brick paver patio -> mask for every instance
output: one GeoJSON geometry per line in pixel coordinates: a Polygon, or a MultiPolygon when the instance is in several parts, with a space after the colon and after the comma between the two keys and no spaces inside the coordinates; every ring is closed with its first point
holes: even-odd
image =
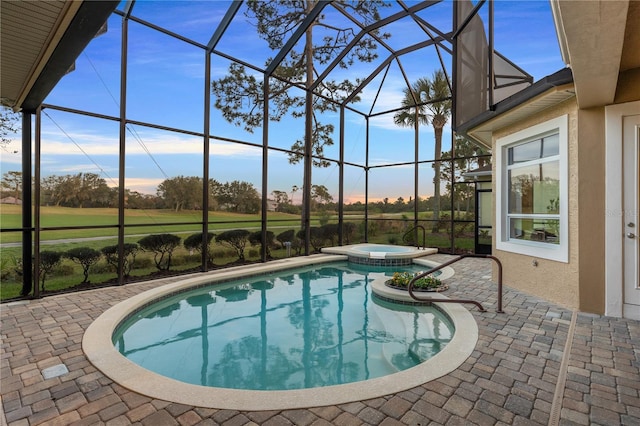
{"type": "MultiPolygon", "coordinates": [[[[69,424],[144,425],[372,425],[543,425],[640,425],[640,322],[578,313],[505,287],[504,314],[495,313],[496,285],[490,281],[491,265],[488,260],[467,259],[455,265],[456,274],[450,281],[448,295],[480,300],[489,311],[484,314],[469,306],[479,328],[479,339],[474,352],[458,369],[439,379],[400,393],[341,405],[294,410],[245,412],[199,408],[153,399],[130,391],[114,383],[94,368],[83,355],[81,345],[84,329],[105,310],[128,297],[178,278],[55,296],[27,302],[2,305],[1,394],[3,425],[69,424]],[[48,379],[42,371],[61,364],[67,367],[68,373],[48,379]]],[[[448,256],[436,255],[431,258],[445,260],[448,256]]]]}

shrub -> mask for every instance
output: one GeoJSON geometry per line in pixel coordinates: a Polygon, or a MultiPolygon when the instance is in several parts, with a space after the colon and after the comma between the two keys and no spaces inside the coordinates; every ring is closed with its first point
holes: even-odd
{"type": "MultiPolygon", "coordinates": [[[[312,247],[314,252],[320,252],[320,250],[323,246],[325,241],[326,241],[324,233],[322,228],[318,227],[310,227],[310,238],[309,243],[312,247]]],[[[305,238],[305,230],[301,230],[296,234],[300,240],[304,242],[305,238]]]]}
{"type": "MultiPolygon", "coordinates": [[[[194,250],[201,254],[204,248],[203,239],[203,233],[202,232],[191,235],[184,240],[183,244],[186,249],[191,251],[194,250]]],[[[209,265],[213,265],[213,253],[210,245],[214,237],[216,235],[208,231],[207,236],[207,241],[206,245],[207,249],[207,259],[209,265]]]]}
{"type": "Polygon", "coordinates": [[[0,257],[0,282],[7,282],[17,280],[22,276],[22,258],[12,255],[8,256],[0,257]]]}
{"type": "Polygon", "coordinates": [[[51,251],[41,251],[40,255],[39,271],[41,284],[41,289],[44,293],[45,289],[45,285],[46,275],[51,272],[54,268],[60,264],[63,255],[59,252],[51,251]]]}
{"type": "Polygon", "coordinates": [[[244,252],[250,233],[249,231],[241,229],[236,230],[231,230],[223,232],[217,236],[217,241],[227,245],[234,249],[238,257],[238,261],[244,261],[245,259],[244,252]]]}
{"type": "MultiPolygon", "coordinates": [[[[71,276],[75,275],[76,272],[74,266],[70,264],[65,263],[61,261],[61,263],[54,268],[51,272],[51,276],[54,277],[60,277],[71,276]]],[[[62,257],[64,258],[64,253],[62,253],[62,257]]]]}
{"type": "MultiPolygon", "coordinates": [[[[379,228],[379,226],[378,221],[373,220],[369,220],[368,223],[368,237],[372,237],[377,235],[379,228]]],[[[359,227],[362,235],[365,235],[365,226],[367,226],[367,221],[361,221],[359,227]]]]}
{"type": "Polygon", "coordinates": [[[433,232],[439,232],[441,228],[442,230],[443,228],[448,232],[446,233],[450,234],[451,222],[451,217],[449,214],[445,213],[440,215],[439,219],[436,223],[433,228],[434,228],[433,232]]]}
{"type": "Polygon", "coordinates": [[[69,250],[63,253],[63,257],[67,258],[81,266],[83,270],[83,279],[82,283],[88,283],[89,272],[89,268],[99,260],[101,256],[101,252],[92,248],[88,247],[77,247],[69,250]]]}
{"type": "MultiPolygon", "coordinates": [[[[135,243],[124,243],[123,248],[124,261],[123,262],[123,276],[128,277],[134,265],[136,256],[140,247],[135,243]]],[[[103,247],[101,250],[108,264],[114,267],[117,272],[118,265],[118,246],[116,245],[103,247]]]]}
{"type": "Polygon", "coordinates": [[[154,252],[154,260],[156,268],[161,271],[170,269],[173,251],[180,245],[181,238],[172,234],[153,234],[142,238],[138,242],[142,250],[154,252]]]}
{"type": "Polygon", "coordinates": [[[321,210],[318,215],[320,225],[323,226],[328,224],[331,216],[330,213],[325,210],[321,210]]]}
{"type": "Polygon", "coordinates": [[[351,242],[355,236],[357,230],[357,226],[356,223],[350,222],[344,222],[343,225],[343,238],[345,243],[347,244],[351,244],[351,242]]]}
{"type": "MultiPolygon", "coordinates": [[[[267,239],[266,248],[266,256],[268,259],[272,259],[271,250],[270,250],[275,244],[275,234],[271,231],[266,231],[266,241],[267,239]]],[[[249,240],[252,245],[256,245],[258,244],[263,245],[262,236],[262,231],[257,231],[249,234],[249,240]]]]}
{"type": "Polygon", "coordinates": [[[339,224],[326,224],[321,226],[321,231],[323,235],[325,241],[329,241],[332,246],[337,245],[337,241],[339,228],[339,224]]]}
{"type": "Polygon", "coordinates": [[[293,229],[282,232],[275,237],[282,245],[284,248],[285,242],[291,242],[291,247],[295,250],[295,254],[298,255],[300,254],[302,246],[302,241],[295,235],[295,231],[293,229]]]}
{"type": "Polygon", "coordinates": [[[286,242],[292,242],[295,237],[295,231],[292,229],[279,233],[276,237],[276,239],[284,246],[285,241],[286,242]]]}

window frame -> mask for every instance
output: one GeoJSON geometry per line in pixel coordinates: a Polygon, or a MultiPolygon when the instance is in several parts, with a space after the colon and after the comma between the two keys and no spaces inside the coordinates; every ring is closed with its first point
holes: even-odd
{"type": "MultiPolygon", "coordinates": [[[[561,262],[568,263],[569,234],[568,211],[569,198],[568,187],[568,115],[564,115],[533,126],[496,140],[496,205],[496,249],[509,252],[561,262]],[[560,203],[559,216],[559,244],[528,240],[510,239],[509,219],[509,186],[508,171],[513,167],[509,165],[509,148],[554,134],[558,134],[559,152],[557,156],[543,158],[545,162],[558,161],[559,171],[559,197],[560,203]]],[[[518,214],[515,216],[537,216],[541,219],[548,218],[548,214],[530,214],[522,215],[518,214]]],[[[540,164],[543,159],[531,160],[540,164]]]]}

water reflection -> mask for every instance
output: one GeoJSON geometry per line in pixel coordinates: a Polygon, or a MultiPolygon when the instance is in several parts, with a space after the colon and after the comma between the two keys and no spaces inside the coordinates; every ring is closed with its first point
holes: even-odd
{"type": "Polygon", "coordinates": [[[334,267],[325,267],[288,274],[283,278],[273,275],[202,289],[169,299],[143,310],[119,329],[113,340],[116,347],[122,354],[145,368],[178,380],[201,385],[243,389],[276,390],[318,387],[364,380],[388,374],[414,366],[438,352],[452,338],[452,325],[437,311],[422,307],[420,313],[413,307],[389,304],[372,298],[368,283],[377,276],[388,275],[393,272],[350,270],[345,263],[334,267]]]}

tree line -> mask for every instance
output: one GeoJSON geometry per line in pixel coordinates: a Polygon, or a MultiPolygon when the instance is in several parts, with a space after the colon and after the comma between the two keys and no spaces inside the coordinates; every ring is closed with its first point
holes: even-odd
{"type": "MultiPolygon", "coordinates": [[[[84,208],[118,207],[118,188],[108,186],[107,181],[95,173],[81,173],[61,175],[52,175],[41,179],[41,205],[49,206],[84,208]]],[[[203,200],[202,193],[204,187],[202,178],[193,176],[178,176],[164,180],[159,184],[155,195],[125,189],[125,207],[133,209],[172,209],[176,211],[202,209],[203,200]]],[[[252,183],[237,180],[222,183],[210,178],[209,183],[209,210],[223,210],[242,213],[257,213],[261,207],[261,196],[252,183]]],[[[3,198],[10,196],[20,199],[22,191],[22,172],[11,171],[3,174],[1,184],[3,198]]]]}

